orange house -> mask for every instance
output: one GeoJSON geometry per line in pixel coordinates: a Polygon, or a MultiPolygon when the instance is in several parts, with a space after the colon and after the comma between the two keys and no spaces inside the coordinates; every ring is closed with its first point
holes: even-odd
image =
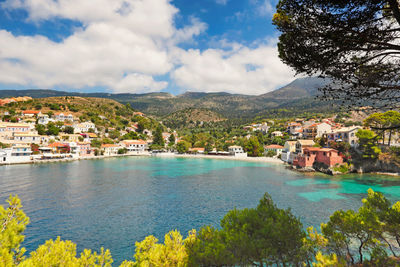
{"type": "Polygon", "coordinates": [[[312,167],[314,163],[315,162],[322,163],[330,167],[343,163],[343,158],[340,156],[338,151],[334,149],[326,148],[310,147],[306,147],[308,148],[304,148],[303,153],[298,155],[293,162],[293,165],[300,167],[312,167]]]}

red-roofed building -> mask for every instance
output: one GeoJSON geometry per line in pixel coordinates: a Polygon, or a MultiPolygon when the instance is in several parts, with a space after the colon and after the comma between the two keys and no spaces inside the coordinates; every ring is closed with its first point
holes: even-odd
{"type": "Polygon", "coordinates": [[[142,140],[124,140],[120,142],[121,146],[127,149],[128,153],[135,154],[142,153],[147,149],[148,145],[146,141],[142,140]]]}
{"type": "Polygon", "coordinates": [[[68,153],[70,152],[70,148],[68,144],[59,142],[54,142],[47,147],[49,147],[54,151],[52,152],[59,153],[68,153]]]}
{"type": "Polygon", "coordinates": [[[22,112],[22,115],[26,117],[32,117],[41,115],[41,112],[40,111],[32,110],[26,110],[22,112]]]}
{"type": "Polygon", "coordinates": [[[122,148],[120,145],[116,144],[103,144],[101,147],[101,148],[104,152],[104,155],[114,155],[118,154],[118,150],[122,148]]]}
{"type": "Polygon", "coordinates": [[[312,167],[315,162],[322,163],[329,167],[335,166],[337,164],[342,164],[344,159],[340,156],[338,151],[334,149],[326,148],[311,147],[307,147],[303,149],[303,154],[298,154],[294,161],[293,160],[293,165],[300,167],[312,167]]]}

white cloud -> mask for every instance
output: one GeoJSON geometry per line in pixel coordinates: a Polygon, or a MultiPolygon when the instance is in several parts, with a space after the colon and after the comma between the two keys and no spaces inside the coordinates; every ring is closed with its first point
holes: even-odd
{"type": "Polygon", "coordinates": [[[229,0],[216,0],[216,3],[222,5],[226,5],[228,1],[229,0]]]}
{"type": "Polygon", "coordinates": [[[275,6],[277,5],[278,1],[276,0],[250,0],[250,3],[254,5],[256,9],[256,13],[260,16],[272,16],[274,13],[276,9],[275,6]]]}
{"type": "Polygon", "coordinates": [[[196,18],[191,18],[190,23],[179,29],[173,23],[178,10],[167,0],[42,0],[6,0],[0,7],[7,9],[25,9],[29,14],[28,20],[34,23],[62,18],[80,21],[84,27],[74,29],[74,33],[59,42],[55,42],[43,36],[17,36],[5,30],[0,30],[0,83],[45,88],[58,87],[76,89],[101,86],[117,92],[142,92],[159,91],[168,87],[168,81],[156,81],[153,77],[170,75],[173,80],[184,89],[200,91],[223,91],[253,94],[263,93],[289,81],[293,74],[277,58],[276,44],[257,43],[253,49],[238,43],[232,43],[224,39],[216,41],[216,46],[224,49],[209,49],[205,51],[180,49],[178,45],[184,42],[189,44],[195,42],[195,37],[206,31],[208,25],[196,18]]]}
{"type": "Polygon", "coordinates": [[[265,44],[253,49],[246,47],[241,47],[233,53],[217,49],[209,49],[203,52],[197,50],[181,51],[181,66],[174,71],[172,75],[177,84],[192,91],[220,92],[222,91],[234,93],[249,94],[262,94],[272,90],[291,81],[294,75],[292,71],[278,59],[276,46],[265,44]]]}

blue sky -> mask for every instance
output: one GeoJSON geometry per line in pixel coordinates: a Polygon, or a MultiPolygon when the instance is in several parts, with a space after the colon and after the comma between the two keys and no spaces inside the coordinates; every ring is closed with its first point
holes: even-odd
{"type": "Polygon", "coordinates": [[[187,91],[216,92],[223,91],[232,93],[261,94],[275,89],[294,79],[293,72],[286,66],[281,63],[277,55],[276,42],[279,35],[270,21],[275,10],[276,0],[204,0],[198,1],[176,0],[84,0],[0,0],[0,89],[43,88],[87,92],[103,91],[140,93],[162,91],[178,94],[187,91]]]}

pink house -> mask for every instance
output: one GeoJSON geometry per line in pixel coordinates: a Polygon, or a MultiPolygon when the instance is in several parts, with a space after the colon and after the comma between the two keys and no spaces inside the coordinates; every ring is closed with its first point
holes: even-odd
{"type": "Polygon", "coordinates": [[[322,163],[330,167],[343,163],[343,158],[340,156],[338,151],[334,149],[326,148],[310,147],[306,147],[308,148],[304,148],[303,153],[298,155],[293,162],[293,165],[301,167],[312,167],[314,163],[315,162],[322,163]]]}
{"type": "Polygon", "coordinates": [[[79,146],[80,156],[90,156],[92,151],[91,148],[91,143],[89,142],[78,142],[77,145],[79,146]]]}

